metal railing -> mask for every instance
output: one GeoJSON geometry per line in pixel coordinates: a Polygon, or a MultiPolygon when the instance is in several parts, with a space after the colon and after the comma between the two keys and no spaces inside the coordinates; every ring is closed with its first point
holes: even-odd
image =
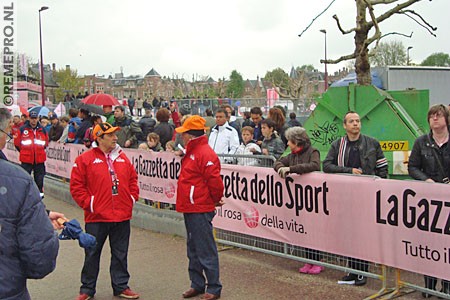
{"type": "Polygon", "coordinates": [[[272,168],[276,160],[275,156],[263,155],[247,155],[241,154],[243,155],[233,154],[218,154],[218,156],[221,161],[221,163],[239,165],[246,166],[250,166],[265,167],[272,168]]]}

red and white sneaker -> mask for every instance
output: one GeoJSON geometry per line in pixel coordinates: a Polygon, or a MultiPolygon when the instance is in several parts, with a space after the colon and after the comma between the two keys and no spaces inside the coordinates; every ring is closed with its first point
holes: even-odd
{"type": "Polygon", "coordinates": [[[136,293],[129,288],[128,288],[124,290],[117,296],[119,297],[127,299],[137,299],[141,296],[137,293],[136,293]]]}
{"type": "Polygon", "coordinates": [[[80,293],[76,299],[77,300],[87,300],[92,299],[92,297],[84,293],[81,293],[81,295],[80,293]]]}

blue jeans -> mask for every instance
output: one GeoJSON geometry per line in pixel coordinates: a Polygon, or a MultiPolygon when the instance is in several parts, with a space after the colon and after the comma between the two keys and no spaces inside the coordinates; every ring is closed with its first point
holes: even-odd
{"type": "Polygon", "coordinates": [[[206,213],[185,213],[184,218],[187,235],[187,255],[189,259],[189,265],[188,269],[191,282],[191,287],[199,291],[205,291],[211,294],[217,295],[221,295],[222,285],[219,279],[219,262],[217,249],[213,234],[213,227],[211,222],[215,215],[215,212],[210,212],[206,213]],[[208,284],[206,288],[206,280],[208,284]]]}
{"type": "Polygon", "coordinates": [[[94,297],[96,290],[96,284],[99,271],[100,258],[103,246],[108,236],[111,250],[110,277],[114,295],[118,295],[124,290],[128,288],[128,282],[130,277],[127,266],[127,257],[129,244],[130,230],[130,220],[122,222],[104,222],[86,223],[85,228],[87,233],[91,234],[96,237],[97,243],[95,248],[85,250],[85,259],[82,271],[81,278],[82,285],[80,289],[80,293],[84,293],[94,297]]]}

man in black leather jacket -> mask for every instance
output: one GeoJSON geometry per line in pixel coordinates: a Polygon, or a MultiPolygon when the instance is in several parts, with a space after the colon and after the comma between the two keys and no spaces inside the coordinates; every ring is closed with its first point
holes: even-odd
{"type": "MultiPolygon", "coordinates": [[[[361,123],[359,115],[356,112],[350,111],[344,116],[344,121],[343,125],[347,135],[338,139],[333,142],[327,156],[323,162],[323,171],[327,173],[348,173],[356,175],[375,175],[383,178],[387,178],[388,172],[388,164],[386,159],[377,140],[371,137],[361,134],[361,123]]],[[[365,276],[350,273],[337,282],[340,284],[353,284],[359,286],[366,284],[367,280],[365,276]]],[[[363,260],[349,258],[349,268],[368,272],[368,262],[363,260]]]]}

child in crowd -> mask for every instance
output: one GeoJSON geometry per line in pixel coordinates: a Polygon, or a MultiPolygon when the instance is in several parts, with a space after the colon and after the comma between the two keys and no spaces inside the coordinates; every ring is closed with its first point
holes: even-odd
{"type": "Polygon", "coordinates": [[[84,145],[88,148],[90,148],[93,142],[94,142],[93,129],[98,124],[103,122],[102,117],[99,115],[94,115],[92,116],[91,117],[91,121],[93,125],[87,129],[86,130],[83,140],[84,145]]]}
{"type": "Polygon", "coordinates": [[[50,130],[51,126],[51,124],[49,118],[46,116],[42,116],[40,119],[41,126],[44,128],[47,133],[48,134],[50,130]]]}
{"type": "Polygon", "coordinates": [[[163,149],[160,142],[160,138],[159,135],[153,132],[147,135],[147,141],[139,145],[139,149],[144,150],[159,152],[163,151],[163,149]]]}
{"type": "Polygon", "coordinates": [[[60,119],[60,123],[63,127],[64,128],[63,133],[59,140],[58,139],[58,143],[66,143],[68,137],[69,123],[70,120],[69,117],[65,116],[62,116],[60,119]]]}
{"type": "Polygon", "coordinates": [[[258,154],[269,155],[274,156],[277,160],[282,155],[285,149],[285,145],[281,138],[275,131],[275,122],[270,119],[265,119],[260,122],[261,130],[264,139],[261,145],[262,152],[259,152],[254,149],[250,149],[251,153],[258,154]]]}
{"type": "Polygon", "coordinates": [[[165,146],[166,150],[166,151],[171,152],[175,152],[175,142],[173,141],[168,141],[165,146]]]}
{"type": "MultiPolygon", "coordinates": [[[[257,152],[261,152],[261,148],[257,145],[253,138],[254,129],[250,126],[246,126],[241,129],[241,134],[243,142],[237,149],[235,154],[240,155],[253,155],[252,149],[257,152]]],[[[257,159],[253,158],[241,157],[237,157],[237,164],[240,165],[251,166],[255,166],[259,165],[259,161],[257,159]]]]}

